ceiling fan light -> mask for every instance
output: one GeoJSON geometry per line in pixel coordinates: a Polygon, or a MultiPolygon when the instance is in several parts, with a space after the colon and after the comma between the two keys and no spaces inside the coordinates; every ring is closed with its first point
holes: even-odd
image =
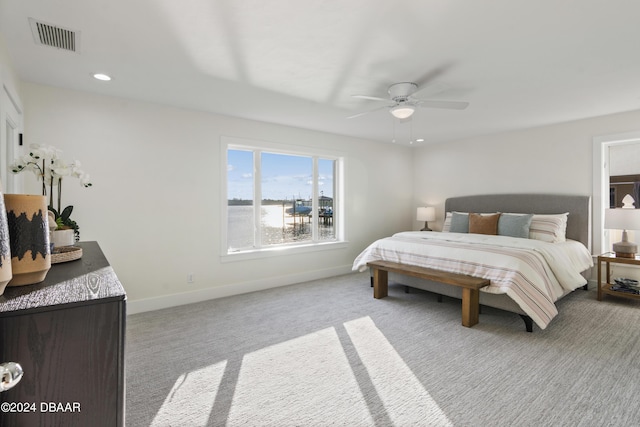
{"type": "Polygon", "coordinates": [[[394,107],[393,106],[390,111],[393,116],[399,119],[405,119],[411,116],[415,111],[415,107],[411,105],[398,105],[394,107]]]}

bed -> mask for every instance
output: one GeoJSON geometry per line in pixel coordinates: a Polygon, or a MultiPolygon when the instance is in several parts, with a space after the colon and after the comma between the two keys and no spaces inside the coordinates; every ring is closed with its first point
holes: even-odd
{"type": "MultiPolygon", "coordinates": [[[[408,265],[414,265],[489,279],[492,283],[480,291],[479,304],[519,314],[523,318],[527,331],[531,332],[533,323],[544,330],[558,313],[554,302],[586,284],[593,262],[590,252],[591,242],[591,201],[589,196],[544,194],[496,194],[455,197],[445,200],[446,228],[451,228],[450,232],[402,232],[374,242],[355,258],[353,270],[366,271],[368,262],[382,260],[408,265]],[[460,230],[461,217],[465,214],[481,223],[502,218],[505,225],[512,221],[519,224],[531,217],[530,232],[524,237],[520,229],[515,234],[511,231],[497,235],[471,233],[460,230]]],[[[461,288],[396,273],[389,273],[389,281],[461,299],[461,288]]]]}

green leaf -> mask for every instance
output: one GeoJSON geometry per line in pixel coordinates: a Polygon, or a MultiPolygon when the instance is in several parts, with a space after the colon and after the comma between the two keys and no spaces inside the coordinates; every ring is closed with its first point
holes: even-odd
{"type": "Polygon", "coordinates": [[[73,209],[73,206],[71,205],[63,209],[63,210],[60,215],[60,216],[65,223],[69,220],[73,209]]]}
{"type": "Polygon", "coordinates": [[[56,220],[61,217],[58,211],[52,206],[48,206],[48,210],[54,213],[54,216],[56,220]]]}

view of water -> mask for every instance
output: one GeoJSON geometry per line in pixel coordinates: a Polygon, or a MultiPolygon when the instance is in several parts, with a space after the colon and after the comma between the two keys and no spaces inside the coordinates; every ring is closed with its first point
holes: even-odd
{"type": "MultiPolygon", "coordinates": [[[[308,217],[294,217],[285,213],[285,209],[291,206],[273,205],[261,206],[262,246],[302,241],[310,241],[312,237],[312,231],[313,221],[308,217]]],[[[253,206],[228,206],[228,247],[232,250],[237,250],[251,248],[253,244],[253,206]]],[[[331,240],[335,238],[333,223],[325,224],[322,220],[317,224],[319,240],[331,240]]]]}

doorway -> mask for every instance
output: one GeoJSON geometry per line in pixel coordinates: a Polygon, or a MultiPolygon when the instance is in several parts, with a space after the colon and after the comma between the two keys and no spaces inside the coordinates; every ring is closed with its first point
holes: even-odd
{"type": "Polygon", "coordinates": [[[21,192],[20,184],[16,177],[9,169],[10,166],[18,155],[20,141],[23,130],[23,121],[22,110],[6,86],[3,85],[0,95],[0,178],[3,193],[17,193],[21,192]]]}
{"type": "MultiPolygon", "coordinates": [[[[622,156],[614,154],[621,153],[640,152],[640,131],[628,133],[603,136],[594,138],[593,143],[593,224],[595,232],[593,234],[593,251],[595,255],[610,251],[612,241],[617,241],[621,232],[616,230],[605,230],[604,225],[604,213],[607,208],[618,205],[617,200],[620,196],[611,193],[611,175],[618,176],[640,174],[640,170],[633,172],[626,170],[624,165],[620,164],[622,156]]],[[[634,197],[637,208],[640,204],[640,200],[634,197]]]]}

